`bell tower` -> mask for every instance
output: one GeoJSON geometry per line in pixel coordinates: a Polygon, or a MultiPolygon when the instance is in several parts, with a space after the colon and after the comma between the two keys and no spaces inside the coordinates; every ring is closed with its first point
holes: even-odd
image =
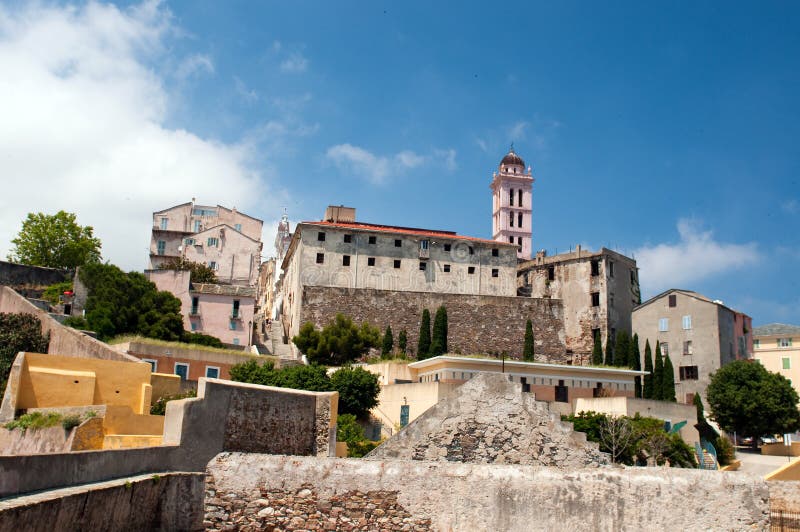
{"type": "Polygon", "coordinates": [[[523,260],[530,260],[532,247],[532,186],[534,181],[530,166],[525,169],[525,162],[520,156],[516,154],[513,145],[501,161],[497,171],[493,175],[490,187],[493,193],[493,207],[492,232],[494,241],[517,244],[518,248],[517,257],[523,260]]]}

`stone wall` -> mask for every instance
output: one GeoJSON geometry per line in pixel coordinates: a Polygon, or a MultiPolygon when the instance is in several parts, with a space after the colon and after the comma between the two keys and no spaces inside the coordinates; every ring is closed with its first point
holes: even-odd
{"type": "Polygon", "coordinates": [[[176,530],[189,531],[202,530],[202,519],[203,473],[160,473],[68,488],[0,501],[0,530],[24,530],[30,532],[50,532],[54,530],[113,530],[117,531],[162,530],[176,530]]]}
{"type": "Polygon", "coordinates": [[[221,454],[208,464],[211,478],[206,526],[215,529],[243,527],[247,522],[257,522],[261,529],[299,530],[316,529],[385,530],[511,531],[552,530],[766,530],[768,526],[768,489],[763,479],[745,474],[723,474],[713,471],[654,468],[601,468],[561,470],[547,467],[403,461],[384,461],[233,454],[221,454]]]}
{"type": "Polygon", "coordinates": [[[343,313],[357,322],[367,321],[383,330],[390,324],[396,338],[401,330],[407,330],[409,352],[416,353],[422,309],[429,308],[432,320],[436,310],[442,304],[448,309],[448,352],[466,354],[506,352],[510,357],[519,358],[522,352],[526,320],[531,319],[534,330],[536,353],[544,358],[540,361],[563,362],[569,360],[565,353],[564,334],[561,301],[516,297],[463,295],[436,293],[306,286],[303,292],[301,323],[310,321],[321,327],[330,322],[337,313],[343,313]]]}
{"type": "Polygon", "coordinates": [[[550,412],[547,403],[534,400],[532,394],[522,392],[519,385],[508,381],[504,374],[481,374],[459,387],[448,397],[440,401],[367,456],[371,460],[391,459],[541,465],[561,467],[586,467],[609,463],[608,456],[600,452],[596,443],[588,442],[584,433],[573,431],[570,423],[561,422],[559,414],[550,412]]]}
{"type": "Polygon", "coordinates": [[[800,514],[800,481],[773,480],[767,482],[770,494],[770,508],[773,510],[780,510],[800,514]]]}
{"type": "Polygon", "coordinates": [[[64,270],[19,264],[0,261],[0,285],[10,287],[26,297],[39,298],[46,287],[50,285],[72,280],[73,272],[69,270],[64,270]]]}

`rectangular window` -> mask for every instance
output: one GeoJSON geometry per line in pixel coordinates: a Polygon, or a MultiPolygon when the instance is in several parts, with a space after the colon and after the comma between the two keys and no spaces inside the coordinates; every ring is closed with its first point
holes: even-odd
{"type": "Polygon", "coordinates": [[[217,213],[216,214],[216,209],[208,209],[196,207],[197,208],[193,208],[192,215],[196,216],[209,217],[215,217],[217,213]]]}
{"type": "Polygon", "coordinates": [[[445,252],[450,252],[451,250],[451,244],[444,244],[443,248],[445,252]]]}
{"type": "Polygon", "coordinates": [[[208,265],[209,269],[213,270],[217,270],[217,265],[216,261],[209,261],[208,265]]]}
{"type": "Polygon", "coordinates": [[[192,331],[196,331],[198,328],[198,323],[196,322],[192,322],[190,325],[192,331]]]}
{"type": "Polygon", "coordinates": [[[469,255],[473,255],[474,253],[474,248],[472,246],[468,246],[468,251],[469,255]]]}
{"type": "Polygon", "coordinates": [[[242,225],[240,224],[234,224],[234,228],[237,232],[241,232],[242,230],[242,225]]]}
{"type": "Polygon", "coordinates": [[[184,239],[184,245],[189,246],[194,245],[195,243],[195,239],[193,238],[188,238],[184,239]]]}
{"type": "Polygon", "coordinates": [[[758,339],[754,339],[753,342],[754,349],[756,349],[760,348],[760,340],[758,339]]]}
{"type": "Polygon", "coordinates": [[[207,240],[207,246],[212,247],[217,247],[218,243],[218,238],[214,237],[209,237],[207,240]]]}
{"type": "Polygon", "coordinates": [[[671,309],[672,308],[676,307],[677,303],[676,299],[676,295],[673,294],[668,296],[668,305],[671,309]]]}
{"type": "Polygon", "coordinates": [[[518,237],[517,240],[517,244],[521,246],[522,244],[522,237],[518,237]]]}
{"type": "Polygon", "coordinates": [[[166,242],[162,240],[157,241],[157,254],[159,255],[163,255],[165,254],[166,242]]]}
{"type": "Polygon", "coordinates": [[[343,239],[344,243],[351,243],[352,241],[352,235],[350,234],[345,234],[344,236],[343,234],[343,239]]]}
{"type": "Polygon", "coordinates": [[[636,273],[634,269],[630,270],[630,281],[632,285],[635,284],[636,284],[636,273]]]}
{"type": "Polygon", "coordinates": [[[523,215],[522,213],[518,213],[518,221],[517,226],[521,228],[522,228],[523,224],[523,215]]]}
{"type": "Polygon", "coordinates": [[[401,247],[402,243],[403,242],[399,239],[395,239],[394,242],[394,246],[397,247],[401,247]]]}
{"type": "Polygon", "coordinates": [[[165,230],[167,229],[168,223],[168,218],[162,217],[160,220],[160,229],[165,230]]]}
{"type": "Polygon", "coordinates": [[[791,369],[791,362],[789,357],[782,357],[781,362],[782,360],[782,369],[787,370],[791,369]]]}
{"type": "Polygon", "coordinates": [[[682,326],[684,330],[691,330],[692,328],[692,324],[691,315],[687,315],[682,317],[682,326]]]}
{"type": "Polygon", "coordinates": [[[157,372],[158,363],[156,360],[150,359],[142,359],[142,361],[149,363],[151,366],[151,372],[157,372]]]}
{"type": "Polygon", "coordinates": [[[189,363],[182,363],[176,362],[174,365],[174,373],[179,376],[180,376],[181,380],[187,380],[189,372],[189,363]]]}
{"type": "Polygon", "coordinates": [[[444,264],[443,266],[443,270],[445,273],[449,273],[451,271],[450,266],[449,264],[444,264]]]}
{"type": "Polygon", "coordinates": [[[683,344],[683,354],[686,355],[691,355],[693,354],[692,347],[692,341],[684,341],[683,344]]]}
{"type": "Polygon", "coordinates": [[[681,381],[688,380],[698,380],[698,366],[679,366],[679,377],[681,381]]]}
{"type": "Polygon", "coordinates": [[[426,271],[426,263],[424,262],[420,262],[419,265],[419,270],[422,271],[426,271]]]}
{"type": "Polygon", "coordinates": [[[494,279],[495,278],[499,277],[499,271],[497,268],[493,268],[491,271],[491,275],[494,279]]]}
{"type": "Polygon", "coordinates": [[[233,338],[233,345],[238,345],[240,344],[240,340],[237,336],[236,338],[233,338]]]}
{"type": "Polygon", "coordinates": [[[592,293],[591,294],[591,298],[592,306],[595,307],[599,307],[600,305],[600,296],[599,292],[594,292],[592,293]]]}
{"type": "Polygon", "coordinates": [[[519,206],[523,206],[523,193],[522,189],[519,189],[518,192],[518,204],[519,206]]]}
{"type": "Polygon", "coordinates": [[[200,232],[202,226],[200,220],[194,220],[194,232],[196,233],[200,232]]]}
{"type": "Polygon", "coordinates": [[[234,318],[239,318],[240,316],[240,300],[233,300],[232,305],[231,317],[234,318]]]}
{"type": "Polygon", "coordinates": [[[368,244],[373,245],[377,244],[376,243],[376,236],[369,236],[368,239],[368,244]]]}
{"type": "Polygon", "coordinates": [[[205,373],[206,378],[212,378],[216,379],[219,378],[219,368],[217,367],[210,366],[206,366],[206,375],[205,373]]]}
{"type": "Polygon", "coordinates": [[[373,257],[369,257],[368,260],[368,266],[375,266],[375,258],[373,257]]]}
{"type": "Polygon", "coordinates": [[[342,258],[342,265],[345,266],[350,266],[350,258],[352,258],[348,255],[343,255],[342,258]]]}
{"type": "Polygon", "coordinates": [[[420,240],[419,243],[419,249],[422,250],[428,250],[429,248],[429,240],[420,240]]]}
{"type": "Polygon", "coordinates": [[[393,265],[395,269],[399,269],[401,266],[401,260],[397,259],[395,259],[393,265]]]}
{"type": "Polygon", "coordinates": [[[499,250],[496,248],[492,248],[492,257],[498,257],[499,255],[499,250]]]}
{"type": "Polygon", "coordinates": [[[595,260],[592,260],[590,264],[591,266],[591,276],[598,276],[599,274],[599,261],[595,260]]]}
{"type": "Polygon", "coordinates": [[[236,320],[231,319],[230,321],[229,319],[229,330],[236,330],[237,328],[237,324],[236,320]]]}
{"type": "Polygon", "coordinates": [[[514,205],[514,190],[512,189],[510,190],[509,199],[509,205],[512,206],[514,205]]]}
{"type": "Polygon", "coordinates": [[[468,269],[468,274],[474,274],[475,272],[475,267],[473,266],[469,266],[468,269]]]}
{"type": "Polygon", "coordinates": [[[316,263],[319,264],[323,264],[324,262],[324,253],[317,253],[316,256],[316,263]]]}
{"type": "Polygon", "coordinates": [[[612,261],[608,261],[609,275],[610,277],[614,277],[614,262],[612,261]]]}
{"type": "Polygon", "coordinates": [[[512,245],[514,241],[514,237],[513,236],[509,236],[509,243],[512,243],[512,245]]]}
{"type": "Polygon", "coordinates": [[[317,239],[318,241],[323,242],[325,241],[326,237],[326,236],[325,232],[318,232],[317,239]]]}
{"type": "Polygon", "coordinates": [[[548,280],[551,281],[555,280],[555,267],[553,266],[549,266],[547,271],[548,275],[548,280]]]}
{"type": "Polygon", "coordinates": [[[668,318],[660,318],[659,321],[658,328],[659,326],[659,332],[667,332],[668,330],[668,318]]]}
{"type": "Polygon", "coordinates": [[[779,338],[778,340],[777,338],[777,343],[778,347],[792,347],[792,338],[779,338]]]}
{"type": "Polygon", "coordinates": [[[191,300],[191,309],[190,314],[195,315],[199,314],[199,298],[198,296],[194,296],[191,300]]]}
{"type": "Polygon", "coordinates": [[[509,227],[514,227],[514,215],[513,213],[509,213],[509,227]]]}
{"type": "Polygon", "coordinates": [[[661,355],[665,357],[669,355],[669,347],[668,343],[661,343],[660,345],[661,355]]]}

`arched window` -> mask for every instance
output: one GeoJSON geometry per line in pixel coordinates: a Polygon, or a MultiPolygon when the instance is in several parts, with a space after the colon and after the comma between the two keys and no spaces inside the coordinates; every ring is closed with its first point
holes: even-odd
{"type": "Polygon", "coordinates": [[[518,227],[523,227],[523,215],[524,214],[520,213],[518,215],[518,227]]]}
{"type": "Polygon", "coordinates": [[[523,193],[522,189],[519,189],[518,192],[518,204],[519,206],[523,206],[523,193]]]}
{"type": "Polygon", "coordinates": [[[509,205],[512,206],[514,205],[514,189],[512,189],[510,190],[509,201],[509,205]]]}

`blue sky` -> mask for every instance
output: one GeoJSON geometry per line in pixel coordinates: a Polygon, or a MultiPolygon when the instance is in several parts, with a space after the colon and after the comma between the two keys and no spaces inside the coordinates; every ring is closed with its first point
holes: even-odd
{"type": "Polygon", "coordinates": [[[756,325],[776,321],[799,324],[800,132],[800,5],[792,2],[737,3],[683,2],[508,2],[494,7],[478,1],[436,5],[430,2],[191,2],[103,4],[9,3],[0,8],[0,66],[12,82],[0,86],[0,167],[13,192],[0,199],[0,251],[4,256],[25,212],[71,210],[102,237],[105,258],[132,270],[145,267],[151,212],[197,197],[199,202],[232,205],[265,220],[265,255],[284,206],[293,221],[320,218],[329,203],[355,206],[361,221],[447,229],[474,236],[491,237],[490,176],[512,141],[534,172],[534,250],[564,251],[575,245],[615,248],[638,259],[645,298],[671,286],[695,290],[751,315],[756,325]]]}

